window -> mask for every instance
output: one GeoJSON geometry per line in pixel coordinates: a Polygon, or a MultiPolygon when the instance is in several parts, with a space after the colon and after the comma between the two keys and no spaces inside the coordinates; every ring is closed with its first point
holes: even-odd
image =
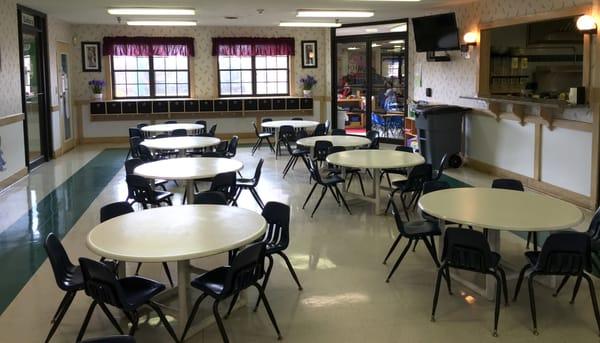
{"type": "Polygon", "coordinates": [[[115,98],[165,97],[189,97],[189,61],[187,56],[156,56],[152,57],[144,56],[112,56],[112,62],[113,84],[113,93],[115,98]]]}
{"type": "Polygon", "coordinates": [[[218,56],[219,78],[219,92],[220,96],[242,96],[265,95],[289,95],[289,58],[286,54],[276,56],[218,56]]]}

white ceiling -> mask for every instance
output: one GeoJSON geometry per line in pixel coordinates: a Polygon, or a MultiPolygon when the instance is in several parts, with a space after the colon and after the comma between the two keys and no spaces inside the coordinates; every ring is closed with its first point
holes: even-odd
{"type": "Polygon", "coordinates": [[[266,26],[277,25],[280,21],[291,20],[301,20],[295,18],[296,9],[320,9],[371,10],[375,12],[375,16],[370,18],[341,19],[341,23],[351,23],[375,21],[404,18],[424,15],[433,9],[478,0],[422,0],[418,2],[405,2],[390,0],[245,0],[177,0],[173,1],[157,0],[109,0],[105,1],[95,0],[20,0],[19,3],[71,23],[100,24],[117,24],[115,17],[108,15],[106,9],[110,7],[169,7],[192,8],[196,9],[196,19],[200,25],[221,26],[266,26]],[[224,20],[224,16],[238,16],[238,20],[224,20]],[[260,16],[256,9],[264,9],[264,13],[260,16]]]}

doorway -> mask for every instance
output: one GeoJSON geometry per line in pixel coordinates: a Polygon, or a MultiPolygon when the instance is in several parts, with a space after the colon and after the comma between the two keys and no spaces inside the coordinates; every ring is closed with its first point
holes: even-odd
{"type": "Polygon", "coordinates": [[[22,94],[22,105],[24,116],[25,158],[29,171],[50,159],[52,150],[50,124],[50,115],[48,105],[50,103],[48,77],[48,53],[46,15],[18,5],[20,62],[22,94]]]}
{"type": "Polygon", "coordinates": [[[332,50],[333,71],[332,108],[334,127],[346,129],[346,133],[364,135],[370,130],[379,131],[382,141],[397,144],[404,143],[404,114],[406,113],[408,85],[406,72],[408,63],[408,40],[406,20],[366,24],[351,24],[332,30],[334,46],[332,50]]]}
{"type": "Polygon", "coordinates": [[[72,115],[72,101],[70,89],[70,45],[63,42],[56,42],[57,57],[57,85],[58,89],[60,125],[61,143],[61,152],[64,153],[74,148],[75,147],[77,138],[76,125],[74,118],[72,115]]]}

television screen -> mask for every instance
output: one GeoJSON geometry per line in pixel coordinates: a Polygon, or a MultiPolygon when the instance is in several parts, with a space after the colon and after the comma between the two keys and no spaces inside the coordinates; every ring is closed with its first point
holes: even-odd
{"type": "Polygon", "coordinates": [[[416,52],[427,52],[440,51],[459,50],[460,47],[458,31],[455,14],[453,12],[444,14],[415,18],[412,19],[415,38],[416,52]]]}

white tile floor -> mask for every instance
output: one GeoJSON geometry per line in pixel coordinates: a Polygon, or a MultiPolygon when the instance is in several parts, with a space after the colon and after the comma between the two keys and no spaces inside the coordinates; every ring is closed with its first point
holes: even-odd
{"type": "MultiPolygon", "coordinates": [[[[551,290],[541,285],[537,287],[538,320],[541,334],[538,338],[532,335],[527,293],[522,291],[519,301],[501,309],[498,339],[492,337],[493,303],[480,297],[458,283],[454,283],[454,296],[441,292],[436,323],[429,322],[436,268],[422,245],[407,256],[389,284],[384,282],[390,267],[380,263],[397,233],[391,216],[374,216],[371,204],[355,200],[350,201],[353,216],[338,207],[330,196],[325,198],[314,219],[308,218],[316,197],[303,212],[301,206],[310,188],[306,171],[300,164],[283,181],[280,175],[288,157],[275,160],[270,152],[263,148],[252,158],[248,148],[240,148],[237,157],[246,164],[244,175],[251,175],[260,156],[266,160],[258,190],[264,201],[274,200],[290,204],[292,208],[291,245],[287,251],[305,289],[298,291],[282,261],[277,260],[267,293],[286,342],[585,342],[598,341],[598,332],[586,288],[582,287],[575,305],[568,304],[571,283],[558,298],[551,297],[551,290]],[[470,294],[476,301],[470,305],[464,298],[470,294]]],[[[50,327],[50,320],[62,296],[54,282],[49,263],[45,262],[0,318],[0,342],[42,342],[50,327]]],[[[62,157],[45,165],[11,188],[0,194],[0,230],[6,228],[27,211],[34,197],[40,199],[96,155],[104,146],[82,146],[62,157]]],[[[122,171],[107,186],[69,233],[63,242],[72,257],[93,256],[85,247],[85,234],[99,222],[99,209],[103,204],[125,199],[124,175],[122,171]]],[[[262,307],[256,314],[243,307],[224,322],[232,342],[263,342],[276,341],[276,336],[262,307]]],[[[52,342],[73,342],[90,301],[81,292],[54,337],[52,342]]],[[[508,233],[503,235],[503,256],[510,264],[521,266],[525,242],[508,233]]],[[[151,326],[143,325],[136,335],[139,342],[170,342],[167,334],[152,317],[151,326]]],[[[114,330],[98,310],[89,326],[86,337],[116,334],[114,330]]],[[[491,178],[464,168],[447,173],[472,185],[488,186],[491,178]]],[[[221,342],[217,327],[213,325],[197,335],[189,338],[189,342],[221,342]]],[[[143,275],[167,282],[160,266],[148,264],[142,268],[143,275]]],[[[250,195],[244,194],[239,206],[259,210],[250,195]]],[[[509,282],[509,292],[514,291],[514,280],[509,282]]]]}

